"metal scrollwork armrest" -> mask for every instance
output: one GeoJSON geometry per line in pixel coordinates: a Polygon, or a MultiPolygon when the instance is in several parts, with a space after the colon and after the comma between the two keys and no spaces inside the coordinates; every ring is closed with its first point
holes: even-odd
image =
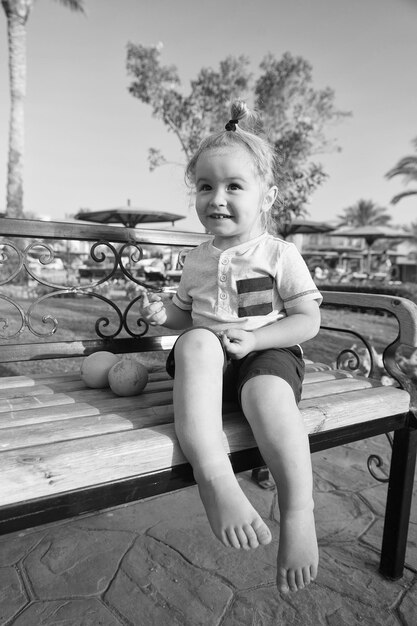
{"type": "MultiPolygon", "coordinates": [[[[382,356],[383,364],[389,376],[395,380],[404,389],[410,394],[410,413],[413,417],[417,428],[417,305],[408,299],[380,294],[369,294],[345,292],[324,292],[324,302],[332,306],[344,306],[384,311],[394,316],[398,323],[398,334],[394,341],[386,346],[382,356]]],[[[380,482],[388,482],[387,476],[380,477],[375,472],[375,467],[379,469],[383,468],[383,461],[379,455],[371,454],[367,462],[368,468],[372,476],[380,482]]],[[[391,449],[393,440],[391,434],[386,433],[391,449]]],[[[372,359],[372,349],[370,355],[372,359]]]]}

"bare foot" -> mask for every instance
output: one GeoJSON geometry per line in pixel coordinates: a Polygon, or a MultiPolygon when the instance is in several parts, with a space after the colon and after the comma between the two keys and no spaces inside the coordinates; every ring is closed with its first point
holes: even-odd
{"type": "Polygon", "coordinates": [[[215,535],[226,547],[242,548],[246,550],[270,543],[272,537],[268,527],[250,503],[241,489],[234,474],[217,476],[209,480],[200,480],[198,484],[200,495],[207,514],[208,520],[215,535]]]}
{"type": "Polygon", "coordinates": [[[319,560],[313,508],[308,508],[285,513],[281,512],[280,527],[280,539],[277,566],[277,586],[279,591],[285,593],[302,589],[316,578],[319,560]]]}

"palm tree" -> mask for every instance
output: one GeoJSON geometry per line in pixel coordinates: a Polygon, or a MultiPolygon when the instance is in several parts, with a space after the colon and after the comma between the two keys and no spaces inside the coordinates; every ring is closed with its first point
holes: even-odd
{"type": "Polygon", "coordinates": [[[412,241],[417,244],[417,221],[414,221],[409,224],[410,225],[406,225],[402,228],[406,231],[410,233],[412,237],[411,241],[412,241]]]}
{"type": "MultiPolygon", "coordinates": [[[[411,155],[403,158],[385,175],[389,179],[399,175],[405,178],[405,184],[413,183],[417,183],[417,155],[411,155]]],[[[391,201],[393,205],[395,204],[404,198],[413,195],[417,195],[417,189],[414,189],[405,191],[394,196],[391,201]]],[[[412,142],[413,145],[417,152],[417,137],[412,142]]]]}
{"type": "MultiPolygon", "coordinates": [[[[26,24],[35,0],[0,0],[6,15],[8,32],[10,97],[9,148],[7,186],[6,215],[10,217],[23,217],[23,168],[24,146],[24,104],[26,92],[26,24]]],[[[84,12],[84,0],[58,0],[65,6],[73,10],[84,12]]]]}
{"type": "Polygon", "coordinates": [[[350,226],[354,227],[372,225],[385,225],[393,219],[387,212],[387,208],[380,207],[371,200],[365,200],[361,199],[354,205],[345,209],[341,215],[337,216],[340,221],[340,226],[350,226]]]}

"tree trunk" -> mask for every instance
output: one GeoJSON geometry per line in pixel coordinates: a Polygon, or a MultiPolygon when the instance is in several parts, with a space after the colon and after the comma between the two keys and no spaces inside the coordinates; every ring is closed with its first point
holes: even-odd
{"type": "Polygon", "coordinates": [[[23,216],[23,172],[24,150],[24,104],[26,92],[26,29],[25,24],[30,8],[31,2],[15,2],[15,10],[6,9],[7,3],[3,2],[7,17],[8,25],[9,66],[10,88],[10,109],[8,166],[7,185],[6,216],[19,218],[23,216]]]}

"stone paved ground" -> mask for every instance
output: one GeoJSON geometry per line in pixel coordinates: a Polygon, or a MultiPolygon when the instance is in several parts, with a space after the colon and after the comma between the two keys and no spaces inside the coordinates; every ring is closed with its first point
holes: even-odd
{"type": "Polygon", "coordinates": [[[96,514],[33,529],[0,538],[0,624],[6,626],[277,626],[351,626],[356,624],[374,626],[416,626],[417,619],[417,492],[414,499],[405,575],[400,581],[388,582],[377,573],[386,485],[374,481],[366,469],[367,454],[377,452],[387,461],[389,449],[384,436],[314,455],[316,515],[321,557],[320,572],[317,581],[301,592],[283,597],[278,594],[274,585],[278,530],[279,526],[275,492],[261,489],[250,480],[250,474],[240,475],[241,485],[271,528],[274,539],[271,545],[249,552],[227,550],[212,536],[195,487],[96,514]]]}

